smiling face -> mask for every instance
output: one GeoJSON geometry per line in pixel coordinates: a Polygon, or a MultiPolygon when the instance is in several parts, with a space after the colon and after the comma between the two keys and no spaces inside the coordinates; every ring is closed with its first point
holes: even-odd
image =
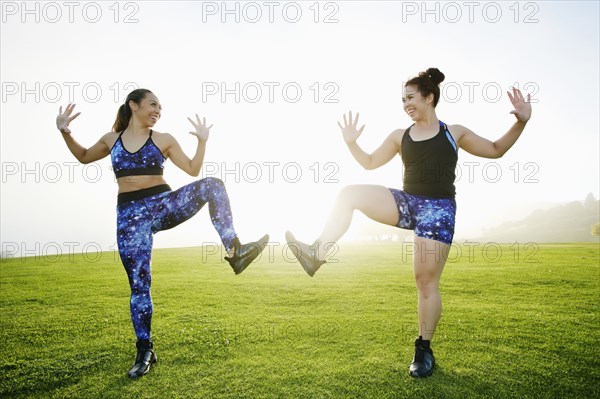
{"type": "Polygon", "coordinates": [[[433,93],[426,97],[423,97],[415,85],[406,85],[403,90],[402,103],[403,101],[403,107],[405,111],[413,121],[425,117],[430,108],[433,108],[433,93]]]}
{"type": "Polygon", "coordinates": [[[143,99],[139,103],[135,103],[132,99],[129,103],[133,116],[137,118],[141,123],[150,127],[154,126],[156,122],[160,119],[162,107],[157,97],[152,93],[147,93],[143,99]]]}

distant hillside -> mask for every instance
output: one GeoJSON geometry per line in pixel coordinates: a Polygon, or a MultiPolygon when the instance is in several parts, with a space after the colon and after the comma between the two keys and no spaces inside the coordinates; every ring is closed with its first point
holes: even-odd
{"type": "Polygon", "coordinates": [[[591,235],[592,226],[600,221],[600,203],[590,193],[583,202],[577,201],[562,204],[558,206],[542,210],[536,210],[522,220],[505,222],[495,227],[483,230],[482,238],[488,241],[505,242],[598,242],[599,238],[591,235]]]}

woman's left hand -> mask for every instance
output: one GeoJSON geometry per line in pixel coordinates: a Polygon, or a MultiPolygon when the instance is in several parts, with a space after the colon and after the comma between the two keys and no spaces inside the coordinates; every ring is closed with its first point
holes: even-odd
{"type": "Polygon", "coordinates": [[[210,128],[214,125],[206,126],[206,118],[201,121],[197,113],[196,116],[196,123],[190,118],[188,116],[188,119],[192,124],[196,130],[188,133],[196,136],[200,141],[205,142],[208,140],[210,128]]]}
{"type": "Polygon", "coordinates": [[[525,123],[530,119],[532,111],[530,100],[530,94],[528,94],[526,102],[520,90],[513,87],[513,92],[512,96],[509,90],[507,93],[512,104],[513,104],[514,110],[510,111],[511,114],[514,114],[518,121],[525,123]]]}

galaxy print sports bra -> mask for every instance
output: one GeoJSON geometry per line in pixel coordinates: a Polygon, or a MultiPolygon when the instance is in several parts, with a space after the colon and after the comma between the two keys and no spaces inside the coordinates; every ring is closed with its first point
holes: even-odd
{"type": "Polygon", "coordinates": [[[124,146],[122,140],[122,136],[123,132],[119,133],[119,137],[111,149],[111,157],[114,174],[118,178],[126,176],[143,175],[163,175],[164,164],[165,158],[160,150],[155,144],[152,139],[152,131],[151,129],[147,140],[139,150],[133,153],[129,152],[124,146]]]}

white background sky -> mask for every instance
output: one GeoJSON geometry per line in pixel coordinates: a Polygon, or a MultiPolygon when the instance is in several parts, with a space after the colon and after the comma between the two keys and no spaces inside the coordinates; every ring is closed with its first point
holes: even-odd
{"type": "MultiPolygon", "coordinates": [[[[172,133],[191,157],[196,146],[187,117],[199,113],[213,123],[205,160],[215,175],[224,179],[231,198],[236,228],[243,242],[269,231],[273,241],[282,241],[288,228],[308,242],[318,235],[341,187],[362,182],[402,188],[402,169],[399,157],[376,171],[364,171],[352,158],[335,123],[350,109],[359,111],[366,127],[358,144],[372,152],[392,130],[411,125],[401,106],[402,83],[427,67],[436,66],[447,76],[437,117],[450,124],[462,124],[488,139],[497,140],[514,122],[506,92],[513,83],[533,94],[533,117],[517,144],[500,160],[478,159],[460,151],[461,178],[456,182],[458,207],[456,238],[480,237],[482,228],[526,216],[526,209],[545,204],[582,199],[590,192],[599,195],[599,2],[428,2],[278,2],[227,2],[228,15],[220,2],[27,2],[2,2],[1,48],[1,240],[3,250],[55,252],[55,246],[115,250],[115,210],[117,189],[108,157],[87,168],[77,163],[54,127],[59,106],[74,101],[82,115],[71,124],[75,139],[88,148],[111,128],[118,107],[134,87],[150,88],[161,100],[164,112],[155,130],[172,133]],[[205,88],[224,84],[231,92],[223,99],[220,92],[211,96],[205,88]],[[262,97],[254,103],[256,85],[262,88],[262,97]],[[235,102],[235,82],[240,84],[239,102],[235,102]],[[268,84],[276,85],[270,103],[268,84]],[[303,90],[296,103],[294,86],[303,90]],[[267,162],[278,162],[270,174],[267,162]],[[257,169],[259,164],[262,175],[253,183],[257,169]],[[221,176],[223,166],[234,172],[221,176]],[[298,182],[292,182],[299,170],[302,174],[298,182]],[[468,162],[478,162],[469,173],[468,162]]],[[[155,235],[155,247],[190,246],[219,241],[205,210],[178,228],[155,235]]],[[[167,161],[165,177],[174,189],[194,180],[167,161]]],[[[357,215],[348,238],[370,223],[357,215]]]]}

